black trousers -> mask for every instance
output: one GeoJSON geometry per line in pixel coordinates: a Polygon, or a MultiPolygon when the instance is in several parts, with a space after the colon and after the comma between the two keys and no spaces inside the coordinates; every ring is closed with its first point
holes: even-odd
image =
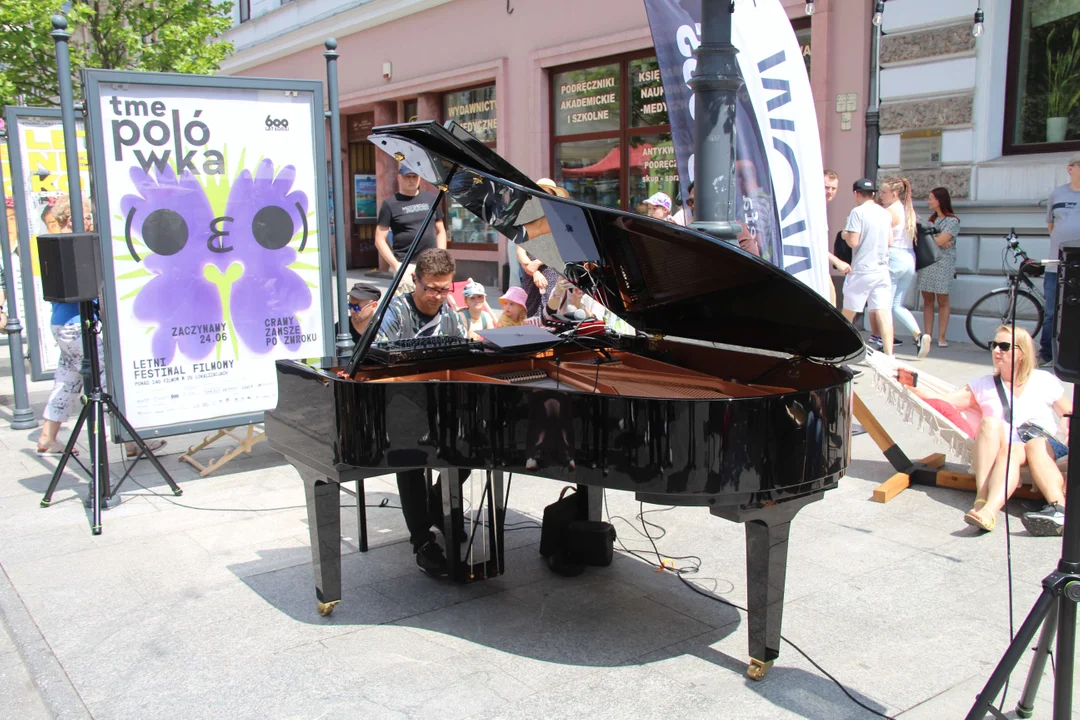
{"type": "MultiPolygon", "coordinates": [[[[415,550],[434,538],[431,528],[435,526],[441,529],[443,525],[441,478],[430,488],[427,483],[424,469],[416,469],[397,473],[397,481],[402,512],[410,535],[410,541],[415,550]]],[[[458,473],[458,484],[464,484],[470,475],[470,470],[460,469],[458,473]]],[[[463,523],[463,518],[458,520],[463,523]]]]}

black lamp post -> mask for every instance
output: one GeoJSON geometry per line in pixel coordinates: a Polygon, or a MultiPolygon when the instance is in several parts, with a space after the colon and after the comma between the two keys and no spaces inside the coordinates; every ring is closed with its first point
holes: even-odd
{"type": "Polygon", "coordinates": [[[701,22],[702,41],[696,52],[697,66],[688,84],[695,93],[694,145],[695,221],[691,226],[726,241],[735,243],[741,227],[734,220],[736,194],[735,167],[736,96],[743,83],[735,57],[738,51],[730,42],[734,4],[729,0],[703,0],[701,22]]]}

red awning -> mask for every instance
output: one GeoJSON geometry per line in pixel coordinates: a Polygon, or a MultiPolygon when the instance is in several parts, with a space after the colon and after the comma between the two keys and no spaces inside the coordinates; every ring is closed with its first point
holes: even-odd
{"type": "MultiPolygon", "coordinates": [[[[620,167],[619,148],[613,148],[599,161],[591,165],[578,168],[563,168],[561,173],[565,176],[577,177],[582,176],[598,176],[610,173],[617,173],[620,167]]],[[[644,163],[644,151],[653,147],[648,144],[643,144],[635,147],[631,147],[630,152],[631,167],[641,167],[644,163]]]]}

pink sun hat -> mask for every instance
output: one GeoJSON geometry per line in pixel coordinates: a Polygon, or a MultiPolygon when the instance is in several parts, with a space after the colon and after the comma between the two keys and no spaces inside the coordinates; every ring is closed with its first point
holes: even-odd
{"type": "Polygon", "coordinates": [[[499,298],[499,303],[505,306],[507,302],[514,302],[523,306],[523,307],[527,305],[527,295],[524,289],[519,286],[511,286],[504,295],[499,298]]]}

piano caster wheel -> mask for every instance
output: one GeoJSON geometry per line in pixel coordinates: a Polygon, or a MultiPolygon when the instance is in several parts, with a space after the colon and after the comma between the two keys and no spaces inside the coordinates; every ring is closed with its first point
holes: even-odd
{"type": "Polygon", "coordinates": [[[326,617],[330,615],[340,600],[336,600],[328,603],[318,602],[317,605],[317,610],[320,616],[326,617]]]}
{"type": "Polygon", "coordinates": [[[750,678],[757,681],[763,680],[773,664],[773,661],[764,662],[751,658],[750,665],[748,666],[747,673],[750,678]]]}

